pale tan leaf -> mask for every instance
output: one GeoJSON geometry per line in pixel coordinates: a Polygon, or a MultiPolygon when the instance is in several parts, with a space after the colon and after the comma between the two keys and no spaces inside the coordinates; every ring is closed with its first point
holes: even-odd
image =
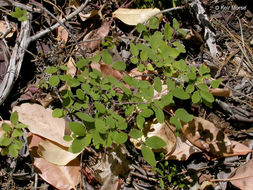
{"type": "Polygon", "coordinates": [[[209,89],[209,91],[213,96],[226,97],[231,97],[232,95],[232,90],[227,88],[226,89],[218,88],[213,88],[215,89],[211,88],[213,89],[209,89]]]}
{"type": "Polygon", "coordinates": [[[66,65],[67,67],[66,75],[67,74],[68,74],[72,76],[73,78],[75,75],[77,70],[76,67],[75,60],[71,57],[70,57],[66,65]]]}
{"type": "Polygon", "coordinates": [[[68,151],[67,150],[67,149],[61,146],[55,144],[49,141],[45,140],[45,141],[40,142],[38,148],[38,153],[41,157],[50,162],[57,165],[66,165],[71,161],[75,159],[79,154],[80,153],[75,154],[68,151]]]}
{"type": "MultiPolygon", "coordinates": [[[[16,25],[14,23],[10,22],[9,23],[10,26],[9,31],[10,29],[9,33],[5,36],[6,39],[11,38],[16,30],[16,25]]],[[[5,34],[8,29],[8,27],[5,21],[1,20],[0,21],[0,32],[1,34],[5,34]]]]}
{"type": "Polygon", "coordinates": [[[45,140],[45,138],[42,138],[36,135],[30,133],[27,138],[28,140],[28,146],[31,157],[34,165],[39,171],[38,173],[41,178],[53,186],[58,189],[65,190],[76,189],[76,186],[79,184],[81,176],[80,175],[80,164],[78,159],[77,158],[68,163],[66,166],[61,166],[53,164],[42,158],[37,154],[38,144],[45,140]]]}
{"type": "Polygon", "coordinates": [[[111,65],[109,65],[102,63],[93,62],[92,64],[91,62],[91,68],[94,69],[95,69],[101,72],[103,76],[112,76],[118,80],[121,80],[123,76],[119,71],[114,69],[111,65]]]}
{"type": "Polygon", "coordinates": [[[235,186],[242,190],[252,190],[253,184],[253,172],[252,174],[253,168],[253,160],[252,158],[249,162],[243,165],[236,169],[236,171],[232,173],[228,180],[235,186]]]}
{"type": "MultiPolygon", "coordinates": [[[[61,48],[63,48],[67,42],[68,40],[68,33],[66,29],[62,26],[59,26],[56,30],[56,36],[57,34],[56,39],[58,42],[63,42],[63,45],[62,43],[61,48]]],[[[57,18],[60,20],[62,19],[62,15],[59,16],[61,17],[57,18]]]]}
{"type": "Polygon", "coordinates": [[[166,155],[166,159],[169,160],[175,160],[184,161],[188,159],[189,157],[190,156],[195,153],[198,153],[202,152],[199,148],[195,146],[190,142],[180,133],[179,134],[177,137],[175,150],[173,152],[166,155]]]}
{"type": "Polygon", "coordinates": [[[213,155],[220,156],[222,157],[226,154],[231,154],[233,150],[233,146],[226,134],[225,134],[220,130],[212,123],[206,120],[199,117],[194,117],[194,119],[190,122],[186,124],[184,124],[181,128],[181,130],[183,134],[192,144],[205,151],[213,155]]]}
{"type": "Polygon", "coordinates": [[[86,20],[95,16],[98,15],[98,11],[96,10],[92,10],[91,12],[87,14],[82,14],[84,13],[80,12],[79,15],[82,21],[86,21],[86,20]]]}
{"type": "Polygon", "coordinates": [[[227,154],[225,153],[224,152],[224,157],[228,157],[237,156],[242,155],[240,156],[246,155],[252,152],[253,152],[251,149],[250,149],[245,145],[236,141],[231,140],[232,146],[232,152],[227,154]]]}
{"type": "Polygon", "coordinates": [[[66,119],[60,118],[53,118],[52,115],[52,111],[49,107],[47,109],[40,105],[36,104],[25,103],[18,106],[13,107],[13,111],[17,111],[19,116],[19,121],[27,125],[28,125],[28,129],[33,133],[46,138],[59,144],[63,146],[69,147],[71,144],[71,142],[67,142],[63,140],[63,136],[67,135],[65,134],[70,134],[70,132],[68,128],[68,123],[66,119]]]}
{"type": "Polygon", "coordinates": [[[149,19],[153,16],[160,12],[160,10],[156,8],[152,9],[153,8],[145,9],[132,9],[124,8],[120,8],[113,12],[113,17],[117,18],[126,24],[131,25],[136,25],[139,23],[143,23],[149,19]]]}

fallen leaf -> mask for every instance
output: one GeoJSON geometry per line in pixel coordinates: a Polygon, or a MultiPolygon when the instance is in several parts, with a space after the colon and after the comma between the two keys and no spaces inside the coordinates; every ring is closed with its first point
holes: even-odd
{"type": "Polygon", "coordinates": [[[37,154],[38,145],[46,139],[41,137],[40,136],[29,133],[27,137],[28,141],[28,146],[31,158],[33,162],[33,164],[39,171],[38,173],[41,178],[48,183],[55,187],[55,188],[63,190],[76,189],[76,187],[79,183],[81,178],[80,173],[80,164],[78,159],[77,158],[68,163],[66,166],[61,166],[53,164],[42,158],[37,154]]]}
{"type": "Polygon", "coordinates": [[[71,57],[70,57],[66,65],[67,67],[66,75],[67,74],[68,74],[72,76],[73,78],[75,75],[77,70],[76,67],[75,60],[71,57]]]}
{"type": "Polygon", "coordinates": [[[43,140],[45,141],[40,142],[38,146],[38,151],[37,151],[40,156],[51,163],[58,165],[66,165],[77,157],[80,154],[75,154],[71,152],[69,152],[66,148],[55,144],[47,140],[43,140]]]}
{"type": "MultiPolygon", "coordinates": [[[[5,37],[7,39],[11,38],[16,30],[17,29],[15,24],[11,22],[9,22],[9,24],[11,28],[9,28],[10,31],[9,32],[5,37]]],[[[5,34],[8,29],[8,26],[7,25],[5,21],[1,20],[0,21],[0,32],[1,34],[5,34]]]]}
{"type": "Polygon", "coordinates": [[[160,10],[156,8],[152,9],[153,8],[145,9],[132,9],[124,8],[120,8],[113,12],[113,17],[117,18],[126,24],[131,25],[136,25],[139,23],[143,23],[149,19],[153,16],[160,12],[160,10]]]}
{"type": "Polygon", "coordinates": [[[29,131],[42,137],[46,138],[59,144],[63,146],[69,147],[71,144],[71,142],[67,142],[63,140],[63,136],[67,135],[65,134],[70,134],[70,130],[68,128],[68,122],[63,118],[53,118],[52,115],[52,111],[49,107],[47,109],[40,105],[36,104],[24,103],[19,106],[15,106],[12,111],[17,111],[19,116],[19,121],[22,123],[26,124],[28,127],[29,131]]]}
{"type": "Polygon", "coordinates": [[[209,89],[209,91],[213,96],[226,97],[231,97],[232,95],[232,90],[227,88],[228,89],[215,88],[213,89],[209,89]]]}
{"type": "MultiPolygon", "coordinates": [[[[68,40],[68,33],[66,29],[62,26],[59,26],[56,30],[56,36],[57,34],[56,39],[58,42],[64,42],[61,44],[61,48],[63,48],[67,42],[68,40]]],[[[62,15],[59,16],[61,17],[57,18],[60,20],[62,19],[62,15]]]]}
{"type": "Polygon", "coordinates": [[[79,15],[81,20],[83,21],[87,21],[86,20],[95,16],[98,15],[98,11],[97,10],[93,10],[89,13],[88,14],[84,14],[81,12],[77,15],[79,15]]]}
{"type": "Polygon", "coordinates": [[[237,168],[231,175],[228,179],[232,184],[242,190],[251,190],[253,186],[253,173],[252,175],[253,167],[253,160],[252,158],[249,162],[237,168]]]}
{"type": "Polygon", "coordinates": [[[182,133],[192,144],[201,149],[213,155],[220,157],[232,153],[233,149],[232,150],[233,146],[226,134],[225,134],[220,130],[212,123],[206,120],[199,117],[194,117],[194,118],[191,122],[184,124],[181,128],[182,133]]]}
{"type": "Polygon", "coordinates": [[[114,69],[111,65],[109,65],[102,63],[93,62],[92,64],[91,62],[91,68],[94,69],[95,69],[101,72],[103,76],[112,76],[118,80],[121,80],[123,76],[119,71],[114,69]]]}

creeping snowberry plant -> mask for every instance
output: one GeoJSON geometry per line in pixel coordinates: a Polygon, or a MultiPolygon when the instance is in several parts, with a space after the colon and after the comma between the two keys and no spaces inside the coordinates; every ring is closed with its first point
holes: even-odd
{"type": "MultiPolygon", "coordinates": [[[[121,144],[126,143],[130,137],[136,139],[142,137],[145,129],[145,122],[150,119],[155,117],[159,123],[163,123],[165,118],[163,109],[167,106],[174,107],[176,111],[169,117],[169,122],[174,125],[179,129],[182,122],[190,122],[194,117],[183,108],[176,109],[175,103],[175,99],[191,101],[195,104],[203,103],[209,107],[215,98],[209,92],[209,87],[204,82],[205,79],[210,77],[209,68],[203,64],[200,68],[188,65],[180,57],[182,53],[186,53],[184,46],[173,38],[176,32],[184,35],[184,31],[179,28],[178,22],[174,18],[172,28],[169,24],[165,24],[163,32],[158,31],[159,27],[159,20],[153,17],[149,22],[148,27],[142,24],[137,25],[138,36],[130,42],[129,49],[131,56],[129,62],[118,61],[114,62],[111,54],[105,49],[95,55],[91,58],[81,58],[75,63],[79,73],[74,77],[66,74],[67,67],[62,65],[49,67],[45,70],[50,76],[48,83],[54,88],[58,87],[65,83],[70,87],[66,90],[58,91],[62,106],[53,110],[53,117],[62,117],[67,114],[73,119],[69,124],[72,135],[63,137],[67,141],[73,141],[69,151],[76,153],[81,152],[83,149],[91,144],[97,148],[101,147],[110,147],[112,143],[121,144]],[[137,77],[125,74],[121,81],[111,76],[103,76],[101,72],[95,69],[91,69],[91,62],[103,62],[111,66],[116,70],[126,73],[130,70],[129,68],[137,67],[139,71],[148,76],[149,80],[138,80],[137,77]],[[154,98],[158,93],[162,95],[158,98],[154,98]],[[135,125],[129,125],[133,121],[133,117],[135,125]]],[[[155,155],[152,150],[163,148],[166,144],[161,138],[155,136],[145,139],[141,147],[141,151],[144,158],[149,164],[155,167],[156,163],[155,155]]],[[[214,87],[219,85],[219,81],[215,81],[210,84],[214,87]]]]}

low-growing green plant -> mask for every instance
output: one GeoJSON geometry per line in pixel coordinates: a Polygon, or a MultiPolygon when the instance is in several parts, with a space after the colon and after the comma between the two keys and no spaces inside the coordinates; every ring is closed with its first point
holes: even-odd
{"type": "Polygon", "coordinates": [[[18,151],[22,149],[23,145],[23,143],[21,139],[20,138],[23,134],[23,128],[26,128],[27,126],[23,124],[18,122],[18,114],[16,111],[11,114],[10,119],[11,124],[9,124],[5,122],[3,122],[1,127],[4,132],[4,133],[0,138],[0,147],[2,148],[1,153],[2,156],[4,156],[8,154],[13,157],[16,158],[18,155],[18,151]]]}
{"type": "MultiPolygon", "coordinates": [[[[112,143],[121,144],[126,143],[129,137],[137,139],[144,135],[145,126],[145,122],[154,116],[159,123],[163,123],[165,118],[163,109],[167,106],[175,107],[175,114],[171,116],[169,121],[179,129],[182,122],[186,123],[191,121],[194,117],[183,108],[176,109],[175,104],[176,99],[181,101],[190,100],[195,104],[203,103],[209,107],[215,98],[208,91],[209,87],[205,83],[205,79],[210,78],[209,68],[203,64],[199,69],[194,66],[188,65],[180,55],[186,53],[184,46],[173,38],[176,32],[184,34],[183,30],[179,28],[178,22],[174,18],[172,26],[165,24],[163,32],[158,31],[159,27],[159,20],[154,17],[149,22],[148,27],[142,24],[137,25],[138,36],[130,42],[130,51],[132,55],[129,62],[118,61],[114,62],[111,54],[105,49],[95,55],[91,58],[81,58],[76,62],[76,66],[79,71],[77,75],[73,77],[66,73],[67,67],[63,65],[47,67],[46,71],[50,76],[48,83],[54,88],[66,83],[71,89],[59,91],[59,95],[63,106],[53,110],[53,117],[62,117],[67,114],[74,119],[69,124],[69,128],[74,133],[70,136],[63,137],[67,141],[73,141],[69,149],[71,152],[78,153],[91,144],[97,148],[101,147],[110,147],[112,143]],[[143,80],[139,80],[134,77],[128,75],[124,75],[122,80],[118,80],[112,76],[103,76],[101,72],[95,69],[90,68],[91,62],[101,62],[101,61],[119,71],[127,71],[129,67],[137,67],[140,72],[145,72],[144,76],[149,76],[149,81],[143,80]],[[155,94],[162,93],[164,86],[167,88],[167,93],[162,95],[159,99],[154,98],[155,94]],[[134,118],[137,127],[128,125],[130,118],[134,118]]],[[[153,149],[160,149],[166,145],[164,141],[158,137],[150,137],[145,140],[141,147],[141,151],[144,158],[151,166],[156,167],[156,161],[153,149]]],[[[219,81],[216,81],[211,84],[215,86],[219,85],[219,81]]]]}
{"type": "Polygon", "coordinates": [[[27,11],[23,9],[18,8],[20,7],[15,7],[15,11],[11,12],[11,16],[14,18],[17,18],[20,22],[28,20],[27,13],[27,11]]]}

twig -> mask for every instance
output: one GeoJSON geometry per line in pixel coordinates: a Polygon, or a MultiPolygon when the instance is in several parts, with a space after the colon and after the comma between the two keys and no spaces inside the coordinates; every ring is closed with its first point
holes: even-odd
{"type": "MultiPolygon", "coordinates": [[[[61,24],[59,23],[57,23],[52,26],[30,37],[30,41],[34,41],[40,38],[53,30],[54,30],[60,26],[61,24]]],[[[85,7],[89,1],[90,0],[86,0],[85,3],[84,3],[77,9],[72,13],[65,18],[59,21],[62,23],[62,24],[68,20],[69,20],[80,13],[85,7]]]]}
{"type": "Polygon", "coordinates": [[[209,181],[211,182],[223,182],[237,180],[248,178],[249,178],[253,177],[253,175],[247,175],[249,176],[244,176],[235,178],[221,179],[215,179],[209,181]]]}
{"type": "Polygon", "coordinates": [[[42,11],[41,9],[30,7],[32,6],[25,5],[21,3],[17,2],[13,0],[2,0],[4,1],[8,4],[4,5],[5,6],[9,5],[10,6],[18,7],[22,9],[24,9],[30,12],[32,12],[41,13],[42,11]]]}

